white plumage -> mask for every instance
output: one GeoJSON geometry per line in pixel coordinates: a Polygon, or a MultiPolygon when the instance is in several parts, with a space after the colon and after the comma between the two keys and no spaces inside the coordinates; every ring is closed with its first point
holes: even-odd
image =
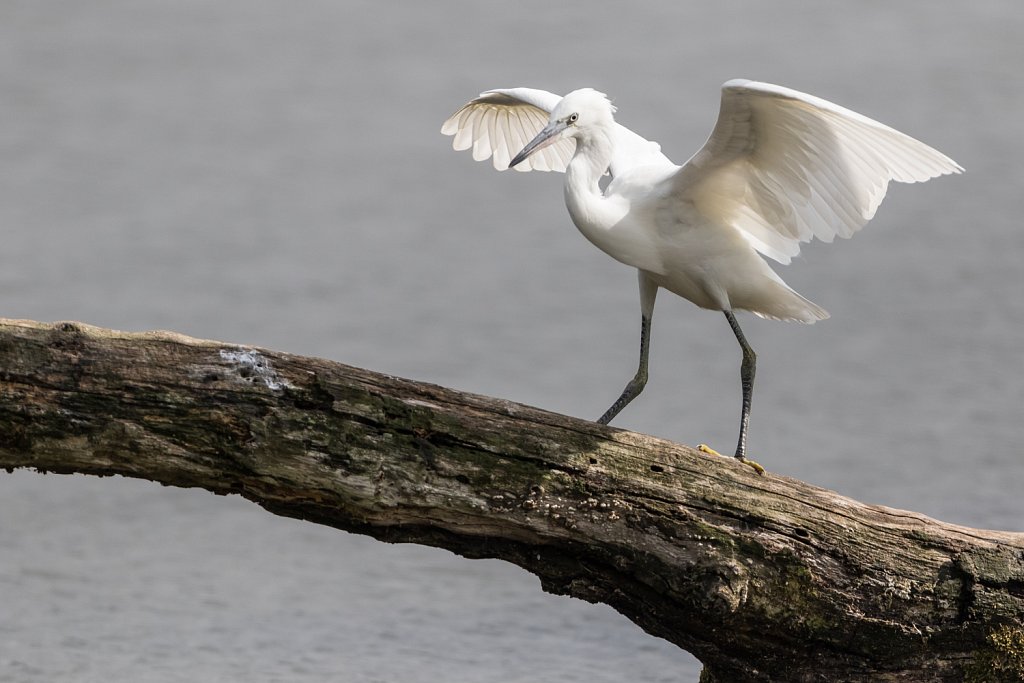
{"type": "MultiPolygon", "coordinates": [[[[541,90],[525,88],[508,89],[487,91],[452,115],[443,125],[442,134],[454,135],[453,148],[460,151],[472,148],[473,158],[479,162],[493,156],[494,169],[506,170],[511,159],[520,150],[547,124],[549,115],[560,100],[560,96],[541,90]]],[[[549,147],[518,166],[516,170],[564,171],[575,150],[575,143],[567,138],[549,147]]]]}
{"type": "Polygon", "coordinates": [[[917,182],[963,170],[956,162],[917,140],[869,118],[822,99],[777,85],[737,79],[723,84],[719,119],[704,146],[682,166],[674,165],[654,144],[613,121],[615,109],[603,94],[586,88],[561,96],[529,88],[490,90],[463,106],[443,124],[442,133],[452,136],[455,150],[472,149],[474,160],[492,159],[496,169],[566,171],[565,198],[573,222],[588,239],[612,257],[639,270],[642,316],[640,369],[600,422],[609,422],[646,384],[650,324],[657,288],[665,288],[704,308],[724,311],[745,354],[741,374],[745,398],[736,456],[745,461],[746,428],[754,373],[754,356],[731,311],[739,308],[763,317],[810,323],[828,316],[826,312],[788,287],[758,254],[787,265],[799,252],[801,242],[850,237],[873,217],[891,182],[917,182]],[[613,178],[602,192],[598,180],[609,172],[613,178]]]}

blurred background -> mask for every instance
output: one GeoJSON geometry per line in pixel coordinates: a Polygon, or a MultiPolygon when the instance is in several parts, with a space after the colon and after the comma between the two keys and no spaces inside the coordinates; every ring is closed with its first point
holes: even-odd
{"type": "MultiPolygon", "coordinates": [[[[592,419],[603,413],[635,369],[639,321],[635,273],[596,250],[577,233],[565,212],[559,174],[502,173],[453,150],[438,128],[452,111],[484,89],[525,85],[561,93],[588,85],[610,94],[623,124],[659,143],[678,164],[699,148],[717,118],[720,83],[737,76],[779,83],[835,101],[919,138],[962,163],[966,175],[892,188],[874,221],[851,241],[811,245],[780,275],[833,316],[813,327],[740,318],[759,359],[749,454],[774,472],[800,478],[864,501],[911,509],[954,523],[1007,530],[1024,530],[1021,436],[1024,317],[1024,169],[1024,9],[1014,0],[942,5],[923,0],[848,4],[785,2],[516,3],[239,0],[5,0],[0,12],[0,316],[48,321],[73,320],[127,330],[159,329],[317,356],[592,419]]],[[[394,546],[271,515],[245,501],[145,482],[0,472],[0,681],[351,681],[361,683],[568,681],[696,681],[700,663],[605,607],[543,594],[536,578],[513,566],[415,546],[394,546]]],[[[675,440],[732,449],[739,409],[738,348],[723,318],[662,292],[654,322],[650,385],[614,424],[675,440]]]]}

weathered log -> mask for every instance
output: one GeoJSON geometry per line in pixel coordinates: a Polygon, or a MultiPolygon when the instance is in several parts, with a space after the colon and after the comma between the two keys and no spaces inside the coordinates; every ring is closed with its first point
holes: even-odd
{"type": "Polygon", "coordinates": [[[863,504],[785,476],[759,476],[746,466],[674,443],[520,405],[357,369],[339,363],[161,332],[129,334],[79,324],[0,320],[0,467],[63,473],[117,474],[246,497],[273,512],[395,542],[413,542],[446,548],[469,558],[504,558],[538,575],[545,590],[611,605],[646,630],[692,652],[705,664],[705,681],[947,681],[1018,680],[1024,673],[1024,534],[977,530],[938,522],[916,513],[863,504]]]}

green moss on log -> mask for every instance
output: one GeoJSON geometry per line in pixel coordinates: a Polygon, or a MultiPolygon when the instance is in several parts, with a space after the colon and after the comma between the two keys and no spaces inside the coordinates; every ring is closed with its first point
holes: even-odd
{"type": "Polygon", "coordinates": [[[964,683],[1017,683],[1024,680],[1024,629],[1002,625],[986,636],[989,647],[979,650],[972,665],[968,669],[964,683]]]}

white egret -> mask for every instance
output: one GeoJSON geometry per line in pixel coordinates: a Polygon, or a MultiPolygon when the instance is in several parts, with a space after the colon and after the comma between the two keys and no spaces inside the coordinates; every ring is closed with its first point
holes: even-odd
{"type": "Polygon", "coordinates": [[[666,289],[703,308],[723,312],[741,348],[742,412],[735,457],[764,471],[746,458],[747,434],[755,370],[755,354],[743,334],[733,311],[742,309],[764,318],[813,323],[829,313],[788,287],[761,256],[786,264],[799,253],[801,242],[850,237],[873,217],[891,181],[916,182],[963,170],[956,162],[921,142],[869,118],[822,99],[777,85],[737,79],[724,83],[718,120],[705,145],[682,166],[675,165],[652,143],[613,121],[614,107],[604,94],[585,87],[562,97],[540,89],[518,88],[486,91],[453,114],[441,127],[457,151],[472,148],[474,160],[492,158],[495,169],[565,171],[564,194],[570,217],[583,235],[612,258],[639,269],[641,315],[640,366],[621,394],[598,421],[606,424],[640,393],[648,380],[648,357],[652,315],[658,288],[666,289]],[[603,191],[599,183],[607,173],[612,177],[603,191]]]}

